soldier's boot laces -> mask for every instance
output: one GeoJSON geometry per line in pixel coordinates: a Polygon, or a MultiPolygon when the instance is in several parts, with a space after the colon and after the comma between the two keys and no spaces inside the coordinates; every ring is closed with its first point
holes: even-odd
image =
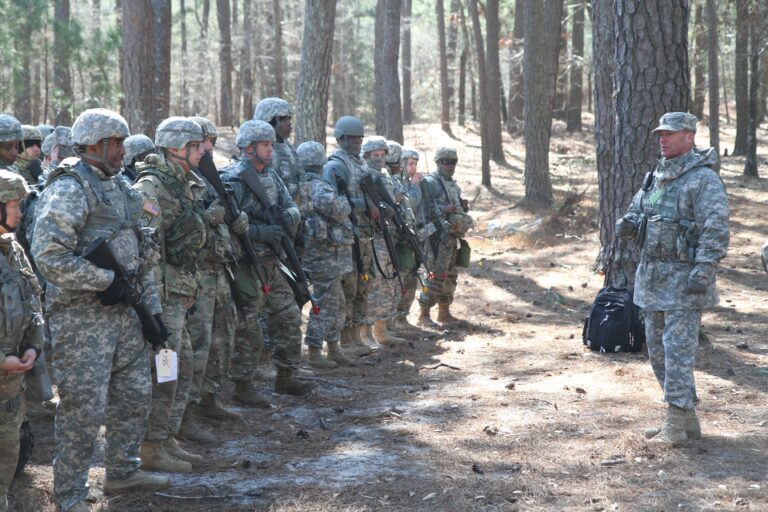
{"type": "Polygon", "coordinates": [[[395,336],[387,330],[386,320],[379,320],[374,323],[373,330],[374,337],[381,345],[392,348],[403,346],[407,344],[407,340],[395,336]]]}
{"type": "Polygon", "coordinates": [[[343,351],[338,342],[327,342],[328,350],[328,354],[327,358],[332,361],[336,362],[339,367],[347,366],[348,367],[353,367],[358,365],[346,356],[345,352],[343,351]]]}
{"type": "Polygon", "coordinates": [[[345,353],[353,357],[359,357],[369,355],[373,350],[362,342],[359,336],[359,331],[358,327],[345,327],[342,331],[341,345],[344,349],[345,353]]]}
{"type": "Polygon", "coordinates": [[[164,448],[170,455],[178,459],[189,462],[191,465],[201,464],[206,460],[203,456],[190,452],[182,448],[174,437],[169,437],[164,441],[165,445],[164,448]]]}
{"type": "Polygon", "coordinates": [[[686,411],[682,409],[673,406],[669,406],[667,410],[667,414],[660,432],[650,440],[651,443],[658,444],[675,444],[687,441],[687,436],[685,430],[685,425],[686,411]]]}
{"type": "Polygon", "coordinates": [[[373,333],[373,324],[364,324],[360,326],[359,333],[362,342],[374,350],[378,350],[384,347],[382,346],[376,338],[373,333]]]}
{"type": "MultiPolygon", "coordinates": [[[[169,453],[165,449],[161,441],[144,441],[140,450],[143,469],[167,472],[178,473],[188,473],[192,471],[192,466],[190,462],[175,458],[169,453]]],[[[105,492],[108,486],[105,483],[105,492]]]]}
{"type": "Polygon", "coordinates": [[[309,346],[308,351],[308,362],[310,367],[317,369],[333,369],[338,367],[338,364],[334,361],[324,356],[320,347],[309,346]]]}
{"type": "MultiPolygon", "coordinates": [[[[699,440],[702,438],[700,422],[695,410],[694,408],[690,410],[686,410],[686,414],[684,426],[686,435],[688,440],[699,440]]],[[[661,431],[663,427],[652,427],[645,430],[644,435],[647,439],[651,439],[658,435],[661,431]]]]}
{"type": "Polygon", "coordinates": [[[275,392],[279,394],[285,394],[297,396],[302,396],[308,393],[316,387],[314,383],[295,380],[292,375],[292,370],[287,368],[278,368],[274,388],[275,392]]]}
{"type": "Polygon", "coordinates": [[[202,444],[211,444],[216,442],[217,438],[211,433],[201,427],[197,422],[194,415],[191,413],[190,408],[187,408],[184,413],[178,434],[179,437],[186,440],[202,444]]]}
{"type": "Polygon", "coordinates": [[[462,324],[463,321],[453,316],[450,312],[450,304],[438,304],[438,311],[437,322],[444,324],[462,324]]]}
{"type": "Polygon", "coordinates": [[[239,402],[250,407],[267,409],[271,406],[270,402],[265,398],[259,394],[250,381],[236,381],[235,388],[234,399],[239,402]]]}
{"type": "Polygon", "coordinates": [[[430,329],[440,330],[442,328],[430,318],[430,307],[425,305],[421,305],[420,314],[417,323],[419,326],[424,327],[430,329]]]}
{"type": "Polygon", "coordinates": [[[105,493],[112,493],[134,491],[149,492],[170,486],[170,479],[166,476],[160,475],[156,475],[139,470],[134,473],[130,476],[124,479],[106,479],[103,489],[105,493]]]}
{"type": "Polygon", "coordinates": [[[192,406],[195,416],[222,421],[238,421],[243,417],[238,413],[223,407],[219,404],[215,394],[207,393],[202,396],[200,403],[192,406]]]}

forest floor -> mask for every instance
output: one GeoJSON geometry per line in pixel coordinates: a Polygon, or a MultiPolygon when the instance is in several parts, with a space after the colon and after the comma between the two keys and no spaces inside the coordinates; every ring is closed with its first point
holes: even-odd
{"type": "MultiPolygon", "coordinates": [[[[508,167],[493,166],[493,189],[481,189],[479,136],[477,132],[455,126],[455,141],[441,131],[437,124],[407,126],[407,143],[427,152],[428,159],[419,166],[426,173],[436,146],[453,143],[459,150],[458,180],[479,224],[469,239],[473,250],[471,267],[460,275],[454,314],[469,321],[465,328],[447,330],[432,339],[413,339],[413,347],[376,352],[354,368],[315,373],[318,389],[305,398],[275,396],[263,385],[274,406],[268,411],[236,408],[245,418],[238,424],[207,424],[218,432],[221,441],[213,447],[193,447],[209,461],[190,475],[172,475],[173,486],[159,493],[102,497],[103,466],[98,462],[90,473],[92,511],[351,511],[374,510],[448,511],[567,510],[768,510],[768,281],[756,253],[768,234],[765,222],[768,180],[742,178],[743,158],[724,158],[722,174],[731,199],[731,251],[719,271],[720,306],[704,315],[704,329],[710,341],[699,349],[696,372],[704,439],[673,448],[652,446],[642,437],[643,428],[660,423],[665,407],[645,354],[594,354],[581,343],[582,323],[603,280],[590,269],[598,251],[596,169],[591,131],[571,136],[557,126],[552,140],[551,165],[557,208],[541,214],[522,207],[524,152],[521,138],[504,139],[508,167]]],[[[51,424],[34,420],[37,445],[32,464],[10,490],[12,511],[53,511],[51,464],[54,449],[51,424]]],[[[768,141],[768,132],[760,129],[761,145],[768,141]]],[[[727,129],[722,145],[733,147],[727,129]]],[[[702,146],[707,143],[705,128],[698,137],[702,146]]]]}

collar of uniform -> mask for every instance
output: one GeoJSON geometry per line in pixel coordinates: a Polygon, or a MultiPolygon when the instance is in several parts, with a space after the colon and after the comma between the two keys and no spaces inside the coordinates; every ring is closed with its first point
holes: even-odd
{"type": "Polygon", "coordinates": [[[349,158],[354,162],[358,164],[362,164],[365,162],[358,156],[360,155],[354,155],[340,148],[337,148],[332,155],[333,157],[333,154],[339,154],[342,156],[349,158]]]}
{"type": "Polygon", "coordinates": [[[662,181],[668,181],[678,177],[689,169],[691,161],[698,156],[694,149],[691,149],[690,151],[676,157],[669,159],[663,158],[659,160],[659,166],[656,173],[659,180],[662,181]]]}
{"type": "Polygon", "coordinates": [[[438,167],[437,172],[438,176],[443,179],[447,181],[453,181],[453,177],[444,172],[440,169],[438,167]]]}
{"type": "Polygon", "coordinates": [[[110,176],[109,176],[103,171],[97,167],[89,163],[84,160],[81,160],[91,172],[97,176],[100,180],[107,180],[111,178],[110,176]]]}

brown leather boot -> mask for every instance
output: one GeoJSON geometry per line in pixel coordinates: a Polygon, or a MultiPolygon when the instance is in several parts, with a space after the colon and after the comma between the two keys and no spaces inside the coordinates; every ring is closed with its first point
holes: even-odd
{"type": "Polygon", "coordinates": [[[189,407],[185,410],[179,430],[177,434],[180,438],[190,441],[202,444],[211,444],[216,442],[217,438],[211,433],[201,427],[197,422],[189,407]]]}
{"type": "Polygon", "coordinates": [[[211,393],[207,393],[202,396],[200,404],[196,404],[191,406],[194,413],[197,417],[201,417],[223,421],[236,421],[243,418],[240,414],[225,408],[220,405],[217,400],[215,395],[211,393]]]}
{"type": "Polygon", "coordinates": [[[302,396],[308,393],[317,386],[313,383],[295,380],[292,376],[292,370],[287,368],[278,368],[274,388],[275,392],[281,394],[287,394],[297,396],[302,396]]]}
{"type": "Polygon", "coordinates": [[[317,369],[333,369],[338,367],[337,363],[329,358],[326,358],[323,354],[321,348],[312,346],[309,346],[308,351],[308,362],[310,367],[317,369]]]}
{"type": "Polygon", "coordinates": [[[363,324],[359,330],[360,338],[365,345],[369,346],[373,350],[378,350],[384,347],[380,344],[373,334],[373,324],[363,324]]]}
{"type": "Polygon", "coordinates": [[[381,344],[387,347],[392,348],[401,347],[407,345],[407,340],[392,335],[387,329],[385,319],[374,322],[373,331],[374,338],[381,344]]]}
{"type": "Polygon", "coordinates": [[[240,403],[247,406],[257,408],[262,408],[266,409],[271,407],[270,401],[260,395],[249,381],[244,380],[242,381],[237,381],[235,385],[235,392],[233,398],[240,403]]]}
{"type": "Polygon", "coordinates": [[[352,367],[357,366],[356,363],[348,358],[347,357],[338,342],[327,342],[328,350],[327,348],[328,354],[327,358],[332,361],[336,362],[339,367],[345,366],[352,367]]]}
{"type": "Polygon", "coordinates": [[[183,449],[174,437],[169,437],[164,442],[164,449],[172,456],[177,459],[189,462],[191,464],[202,464],[206,459],[202,456],[183,449]]]}
{"type": "MultiPolygon", "coordinates": [[[[694,408],[690,410],[686,410],[684,426],[686,435],[688,440],[700,440],[702,437],[700,423],[694,408]]],[[[662,426],[657,427],[652,427],[645,430],[644,435],[647,439],[651,439],[658,435],[662,431],[662,426]]]]}
{"type": "Polygon", "coordinates": [[[388,327],[391,333],[393,331],[397,334],[401,334],[407,336],[412,335],[410,336],[423,334],[423,331],[417,327],[409,323],[406,316],[397,316],[392,322],[392,328],[388,327]]]}
{"type": "Polygon", "coordinates": [[[688,440],[685,428],[686,410],[669,405],[667,410],[667,414],[659,434],[651,439],[649,443],[660,444],[677,444],[688,440]]]}
{"type": "Polygon", "coordinates": [[[437,322],[444,324],[460,324],[464,322],[450,314],[450,304],[438,304],[438,311],[437,322]]]}
{"type": "Polygon", "coordinates": [[[430,307],[422,304],[420,307],[420,314],[417,323],[419,326],[424,327],[430,329],[439,330],[442,328],[430,318],[430,307]]]}
{"type": "Polygon", "coordinates": [[[363,343],[359,335],[359,327],[346,327],[342,329],[341,340],[341,346],[344,347],[344,353],[353,357],[359,357],[369,355],[372,351],[372,349],[363,343]]]}
{"type": "Polygon", "coordinates": [[[167,472],[180,473],[188,473],[192,471],[192,465],[187,461],[175,458],[164,449],[163,442],[159,441],[145,441],[141,445],[140,453],[143,469],[167,472]]]}

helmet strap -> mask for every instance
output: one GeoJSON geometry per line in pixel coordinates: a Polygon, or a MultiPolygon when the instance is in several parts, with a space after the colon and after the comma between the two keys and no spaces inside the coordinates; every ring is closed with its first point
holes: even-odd
{"type": "Polygon", "coordinates": [[[0,225],[8,232],[14,232],[16,228],[11,228],[7,223],[8,218],[7,214],[6,203],[0,203],[0,225]]]}
{"type": "Polygon", "coordinates": [[[79,146],[74,149],[78,156],[85,160],[99,169],[109,176],[115,176],[121,169],[120,167],[116,168],[111,167],[108,162],[108,154],[109,148],[108,139],[103,139],[98,142],[100,149],[100,155],[97,155],[83,151],[79,146]]]}
{"type": "Polygon", "coordinates": [[[170,159],[178,163],[185,163],[188,170],[194,168],[189,159],[190,157],[190,148],[188,144],[184,148],[185,150],[184,157],[182,157],[173,153],[166,151],[166,156],[170,159]]]}

